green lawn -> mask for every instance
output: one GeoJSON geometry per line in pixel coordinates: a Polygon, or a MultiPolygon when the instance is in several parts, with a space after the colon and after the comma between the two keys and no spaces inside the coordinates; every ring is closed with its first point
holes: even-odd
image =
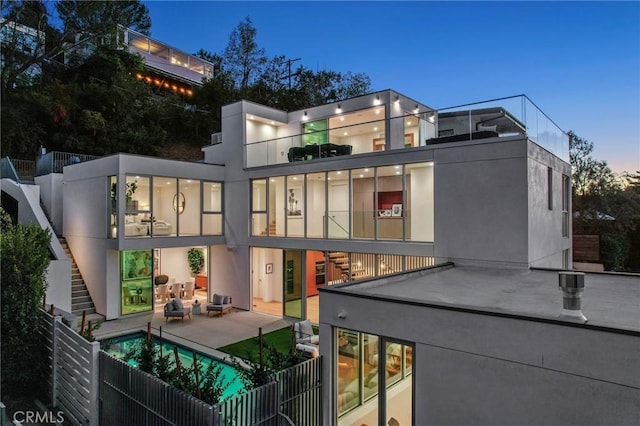
{"type": "MultiPolygon", "coordinates": [[[[258,361],[259,351],[258,336],[251,338],[218,348],[217,349],[233,356],[245,359],[249,358],[253,361],[258,361]]],[[[292,340],[292,334],[291,327],[286,327],[263,335],[264,342],[275,347],[279,352],[286,353],[290,351],[292,340]]],[[[318,331],[316,326],[313,327],[315,333],[319,332],[318,331]]]]}
{"type": "MultiPolygon", "coordinates": [[[[251,338],[218,348],[218,350],[222,351],[236,357],[247,359],[249,353],[250,355],[250,359],[257,361],[259,351],[258,336],[251,338]]],[[[292,338],[290,327],[286,327],[263,335],[263,338],[266,343],[272,345],[279,351],[285,353],[289,352],[292,338]]]]}

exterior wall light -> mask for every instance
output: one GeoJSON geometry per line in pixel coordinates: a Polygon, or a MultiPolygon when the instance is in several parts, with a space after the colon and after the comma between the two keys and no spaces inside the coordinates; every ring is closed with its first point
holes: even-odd
{"type": "Polygon", "coordinates": [[[303,121],[307,121],[308,120],[308,116],[307,111],[304,111],[304,113],[302,119],[303,121]]]}
{"type": "Polygon", "coordinates": [[[336,109],[336,113],[339,114],[341,114],[342,113],[342,109],[340,104],[338,104],[336,109]]]}
{"type": "Polygon", "coordinates": [[[376,95],[376,98],[373,103],[375,104],[373,105],[380,105],[381,102],[380,99],[379,95],[376,95]]]}

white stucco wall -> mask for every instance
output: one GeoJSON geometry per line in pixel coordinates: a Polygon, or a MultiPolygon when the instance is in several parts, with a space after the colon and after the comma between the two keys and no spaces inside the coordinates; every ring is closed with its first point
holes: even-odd
{"type": "Polygon", "coordinates": [[[63,209],[62,194],[63,175],[60,173],[53,173],[43,176],[37,176],[34,180],[36,184],[40,189],[40,198],[47,211],[52,226],[56,233],[62,234],[63,209]]]}
{"type": "Polygon", "coordinates": [[[477,144],[455,143],[434,151],[435,211],[435,231],[436,257],[443,259],[448,259],[461,264],[486,262],[521,267],[528,267],[528,215],[527,146],[526,138],[506,142],[477,144]]]}

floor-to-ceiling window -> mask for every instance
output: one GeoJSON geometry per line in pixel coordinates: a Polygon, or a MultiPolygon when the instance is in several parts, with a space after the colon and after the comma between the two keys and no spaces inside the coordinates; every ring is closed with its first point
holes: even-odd
{"type": "Polygon", "coordinates": [[[413,347],[397,340],[337,327],[335,336],[337,352],[334,356],[334,370],[337,376],[335,397],[337,409],[337,425],[360,425],[364,424],[375,425],[382,423],[392,425],[411,425],[413,420],[412,388],[413,347]]]}
{"type": "Polygon", "coordinates": [[[349,206],[350,202],[349,179],[349,170],[339,171],[332,171],[327,173],[327,194],[328,202],[327,217],[328,229],[327,238],[349,239],[349,206]]]}
{"type": "Polygon", "coordinates": [[[151,249],[146,250],[140,250],[124,251],[120,252],[120,267],[121,309],[122,315],[148,311],[153,310],[153,254],[151,249]]]}
{"type": "Polygon", "coordinates": [[[274,176],[267,179],[252,180],[252,236],[276,236],[341,239],[365,239],[432,242],[434,238],[433,164],[429,162],[396,165],[283,176],[274,176]]]}
{"type": "Polygon", "coordinates": [[[305,211],[306,211],[307,238],[323,238],[325,235],[325,217],[326,203],[325,199],[326,191],[326,176],[323,171],[322,173],[313,173],[307,175],[307,191],[305,211]]]}
{"type": "Polygon", "coordinates": [[[299,250],[284,250],[283,263],[284,283],[284,303],[285,301],[284,315],[289,317],[298,318],[303,318],[303,264],[302,260],[303,256],[303,252],[299,250]]]}

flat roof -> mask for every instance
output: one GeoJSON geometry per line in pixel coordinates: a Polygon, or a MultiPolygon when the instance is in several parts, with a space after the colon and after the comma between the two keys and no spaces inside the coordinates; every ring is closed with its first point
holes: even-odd
{"type": "MultiPolygon", "coordinates": [[[[381,297],[400,302],[404,301],[449,307],[467,308],[474,310],[572,322],[576,321],[560,317],[562,309],[562,292],[558,286],[558,275],[560,271],[548,270],[497,268],[466,266],[447,266],[336,286],[334,290],[364,296],[381,297]]],[[[585,273],[585,290],[582,294],[582,311],[588,320],[587,324],[635,331],[640,331],[640,274],[599,274],[585,273]]],[[[330,285],[321,291],[333,291],[330,285]]]]}

